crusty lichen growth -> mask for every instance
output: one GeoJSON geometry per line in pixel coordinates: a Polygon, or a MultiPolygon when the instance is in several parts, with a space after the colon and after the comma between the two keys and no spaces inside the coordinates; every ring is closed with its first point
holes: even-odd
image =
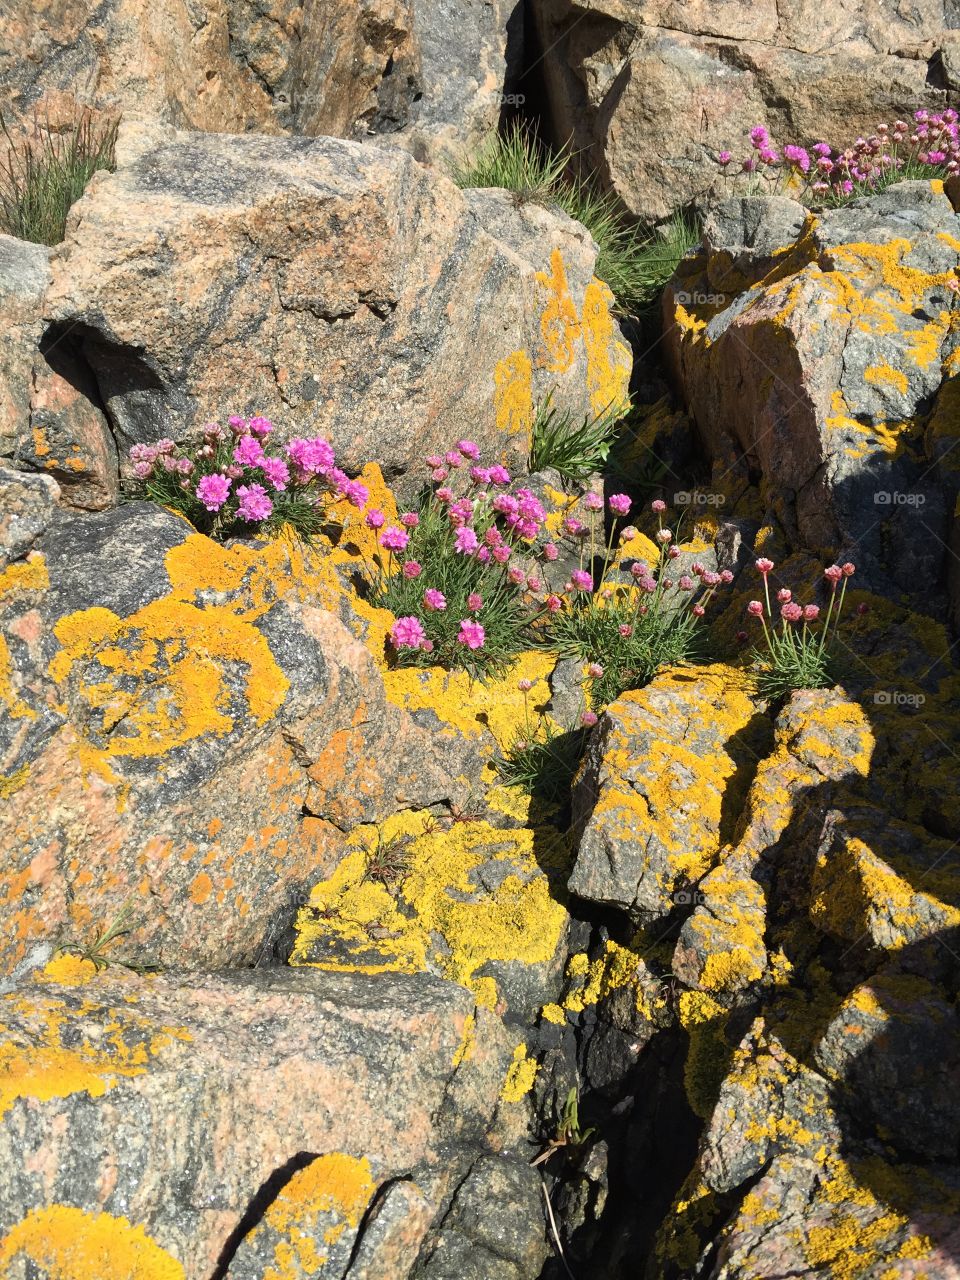
{"type": "Polygon", "coordinates": [[[535,1059],[528,1055],[526,1043],[521,1043],[516,1048],[500,1094],[501,1100],[508,1103],[518,1102],[532,1091],[539,1067],[535,1059]]]}
{"type": "Polygon", "coordinates": [[[532,965],[551,963],[564,936],[568,916],[561,899],[561,884],[570,859],[567,839],[552,829],[496,828],[483,821],[461,821],[441,830],[430,815],[410,810],[392,817],[379,828],[360,827],[350,836],[349,851],[330,878],[317,885],[297,919],[297,940],[289,963],[330,969],[373,973],[434,971],[472,988],[482,1006],[496,1003],[496,985],[481,969],[490,962],[516,962],[532,965]],[[406,870],[396,885],[389,887],[366,875],[370,851],[378,842],[405,839],[406,870]]]}
{"type": "Polygon", "coordinates": [[[3,1275],[19,1275],[26,1264],[29,1274],[41,1273],[45,1280],[186,1280],[186,1273],[182,1264],[153,1240],[141,1226],[133,1225],[125,1218],[102,1213],[90,1213],[63,1204],[33,1210],[0,1240],[0,1269],[3,1275]]]}

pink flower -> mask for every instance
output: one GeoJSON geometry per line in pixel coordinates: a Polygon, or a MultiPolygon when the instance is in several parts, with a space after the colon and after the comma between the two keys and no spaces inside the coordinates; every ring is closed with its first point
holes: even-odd
{"type": "Polygon", "coordinates": [[[519,586],[525,584],[526,576],[523,569],[518,567],[512,567],[508,572],[507,577],[512,584],[519,586]]]}
{"type": "Polygon", "coordinates": [[[395,648],[400,649],[405,648],[420,649],[426,639],[426,634],[419,619],[413,616],[405,616],[397,619],[390,630],[391,641],[395,648]]]}
{"type": "Polygon", "coordinates": [[[782,588],[777,593],[777,600],[781,603],[788,603],[792,598],[792,593],[790,589],[782,588]]]}
{"type": "Polygon", "coordinates": [[[539,531],[539,524],[535,519],[521,518],[515,524],[515,530],[519,537],[525,540],[531,540],[535,538],[539,531]]]}
{"type": "Polygon", "coordinates": [[[175,441],[170,438],[165,437],[157,441],[155,447],[158,454],[170,454],[175,450],[176,446],[175,441]]]}
{"type": "Polygon", "coordinates": [[[791,602],[783,605],[781,609],[781,617],[788,622],[795,622],[800,620],[803,615],[803,608],[798,604],[791,602]]]}
{"type": "Polygon", "coordinates": [[[439,455],[434,454],[425,456],[425,463],[429,468],[434,469],[442,467],[443,463],[443,458],[439,455]]]}
{"type": "Polygon", "coordinates": [[[461,440],[457,442],[457,448],[460,454],[465,458],[475,461],[479,457],[480,451],[478,445],[470,440],[461,440]]]}
{"type": "Polygon", "coordinates": [[[803,610],[803,617],[806,622],[815,621],[819,616],[820,610],[818,606],[811,604],[805,606],[803,610]]]}
{"type": "Polygon", "coordinates": [[[666,509],[666,503],[660,499],[652,501],[651,506],[651,510],[655,513],[663,513],[666,509]]]}
{"type": "Polygon", "coordinates": [[[238,415],[231,415],[227,420],[232,432],[236,437],[245,434],[247,426],[245,419],[238,415]]]}
{"type": "Polygon", "coordinates": [[[209,512],[218,512],[229,496],[231,480],[220,472],[203,477],[199,482],[196,488],[196,496],[209,512]]]}
{"type": "Polygon", "coordinates": [[[628,639],[633,633],[633,627],[629,624],[619,624],[618,631],[621,636],[628,639]]]}
{"type": "Polygon", "coordinates": [[[585,592],[591,592],[593,585],[592,575],[584,570],[578,569],[573,571],[570,576],[571,583],[578,591],[585,592]]]}
{"type": "Polygon", "coordinates": [[[460,621],[457,641],[472,651],[483,647],[485,640],[485,632],[482,625],[470,619],[465,619],[460,621]]]}
{"type": "Polygon", "coordinates": [[[438,483],[442,482],[448,478],[449,472],[447,468],[442,466],[433,470],[432,475],[433,481],[438,483]]]}
{"type": "Polygon", "coordinates": [[[440,612],[445,610],[447,606],[447,602],[445,597],[442,592],[433,588],[429,588],[424,592],[423,601],[425,608],[432,612],[440,612]]]}
{"type": "Polygon", "coordinates": [[[527,587],[530,591],[535,593],[540,591],[541,587],[541,583],[538,577],[534,574],[530,574],[527,578],[526,583],[527,587]]]}
{"type": "Polygon", "coordinates": [[[237,489],[237,495],[240,500],[237,512],[238,517],[244,521],[252,523],[265,520],[272,514],[273,504],[262,485],[255,484],[251,485],[241,486],[237,489]]]}
{"type": "Polygon", "coordinates": [[[673,543],[668,549],[667,554],[670,559],[674,559],[679,558],[681,554],[681,550],[679,546],[673,543]]]}
{"type": "Polygon", "coordinates": [[[518,681],[517,687],[520,692],[528,692],[533,688],[533,683],[530,679],[523,678],[518,681]]]}
{"type": "Polygon", "coordinates": [[[809,171],[811,161],[808,152],[801,146],[789,144],[783,148],[784,157],[789,161],[794,164],[805,174],[809,171]]]}
{"type": "Polygon", "coordinates": [[[155,465],[151,462],[143,461],[139,461],[134,464],[133,469],[134,475],[139,479],[145,479],[152,474],[155,465]]]}
{"type": "Polygon", "coordinates": [[[462,467],[463,463],[463,459],[459,453],[454,450],[450,450],[444,456],[444,460],[448,467],[455,469],[462,467]]]}
{"type": "Polygon", "coordinates": [[[366,513],[365,520],[367,527],[373,530],[382,528],[385,522],[385,517],[383,512],[378,509],[371,509],[366,513]]]}
{"type": "Polygon", "coordinates": [[[422,569],[422,565],[418,562],[414,560],[409,560],[404,562],[402,569],[403,576],[410,581],[420,576],[422,569]]]}
{"type": "Polygon", "coordinates": [[[720,574],[720,578],[723,583],[728,585],[734,581],[734,575],[732,571],[728,569],[723,569],[720,574]]]}
{"type": "Polygon", "coordinates": [[[681,589],[685,591],[693,590],[695,584],[693,579],[688,575],[682,575],[679,580],[678,584],[681,589]]]}
{"type": "Polygon", "coordinates": [[[488,485],[491,481],[491,474],[490,469],[477,466],[470,468],[470,475],[473,482],[478,485],[488,485]]]}
{"type": "Polygon", "coordinates": [[[758,600],[751,600],[747,606],[747,613],[755,617],[763,617],[764,609],[762,602],[758,600]]]}
{"type": "Polygon", "coordinates": [[[243,477],[244,468],[231,464],[226,469],[226,475],[231,479],[238,479],[243,477]]]}
{"type": "Polygon", "coordinates": [[[550,562],[554,562],[558,559],[559,553],[558,547],[553,542],[547,542],[543,548],[543,554],[545,559],[550,562]]]}
{"type": "Polygon", "coordinates": [[[490,483],[501,487],[509,484],[511,479],[510,473],[506,468],[498,464],[493,466],[489,469],[490,483]]]}
{"type": "Polygon", "coordinates": [[[509,559],[512,553],[511,548],[505,545],[495,546],[492,552],[493,558],[499,565],[505,565],[509,559]]]}
{"type": "Polygon", "coordinates": [[[662,544],[667,544],[671,542],[673,537],[672,531],[667,528],[659,529],[656,535],[656,540],[662,544]]]}
{"type": "Polygon", "coordinates": [[[333,466],[335,458],[334,452],[329,443],[321,438],[293,438],[286,446],[287,457],[306,475],[316,475],[323,474],[333,466]]]}
{"type": "Polygon", "coordinates": [[[453,497],[453,491],[447,487],[437,488],[435,495],[438,501],[445,504],[451,502],[453,497]]]}
{"type": "Polygon", "coordinates": [[[765,576],[773,570],[774,566],[774,562],[766,558],[758,558],[755,563],[755,567],[761,574],[765,576]]]}
{"type": "Polygon", "coordinates": [[[479,544],[477,536],[474,530],[469,527],[463,527],[458,529],[455,536],[454,545],[455,551],[459,554],[467,555],[472,554],[478,549],[479,544]]]}
{"type": "Polygon", "coordinates": [[[725,166],[729,163],[732,158],[731,152],[724,150],[718,154],[718,163],[725,166]]]}
{"type": "Polygon", "coordinates": [[[630,498],[624,494],[613,494],[608,500],[608,505],[613,512],[619,515],[624,516],[628,514],[632,504],[630,498]]]}
{"type": "Polygon", "coordinates": [[[473,614],[481,609],[483,605],[483,598],[479,593],[473,592],[468,595],[468,608],[473,614]]]}
{"type": "Polygon", "coordinates": [[[843,569],[838,565],[832,565],[824,570],[824,577],[835,584],[840,581],[843,576],[843,569]]]}
{"type": "Polygon", "coordinates": [[[856,569],[854,564],[850,562],[846,562],[841,566],[844,576],[850,577],[855,573],[856,569]]]}
{"type": "Polygon", "coordinates": [[[603,676],[604,672],[604,669],[602,665],[594,662],[588,665],[587,670],[587,674],[592,678],[597,679],[603,676]]]}
{"type": "Polygon", "coordinates": [[[705,613],[705,607],[700,604],[694,604],[691,611],[695,617],[703,617],[705,613]]]}
{"type": "Polygon", "coordinates": [[[250,418],[248,425],[249,430],[253,435],[262,439],[271,434],[274,428],[272,422],[261,416],[250,418]]]}
{"type": "Polygon", "coordinates": [[[409,541],[409,534],[404,530],[395,526],[389,526],[380,536],[380,543],[382,547],[391,552],[404,551],[409,541]]]}
{"type": "Polygon", "coordinates": [[[233,459],[239,465],[247,467],[255,467],[260,465],[264,457],[262,445],[255,437],[247,435],[240,439],[233,452],[233,459]]]}
{"type": "Polygon", "coordinates": [[[549,613],[557,613],[562,607],[562,601],[560,597],[554,594],[549,594],[545,603],[549,613]]]}
{"type": "Polygon", "coordinates": [[[403,526],[407,528],[415,528],[419,526],[420,518],[418,514],[414,512],[405,512],[400,517],[400,521],[403,526]]]}
{"type": "Polygon", "coordinates": [[[182,457],[176,460],[175,467],[177,472],[183,476],[188,476],[192,474],[194,470],[194,463],[187,457],[182,457]]]}
{"type": "Polygon", "coordinates": [[[594,512],[602,510],[603,506],[603,501],[600,495],[591,492],[585,495],[582,501],[585,509],[594,512]]]}
{"type": "Polygon", "coordinates": [[[129,451],[129,456],[132,463],[146,462],[152,464],[155,460],[159,451],[157,447],[144,444],[134,444],[129,451]]]}
{"type": "Polygon", "coordinates": [[[259,467],[276,492],[285,490],[290,479],[289,467],[280,457],[263,457],[259,467]]]}
{"type": "Polygon", "coordinates": [[[765,126],[758,125],[751,129],[749,136],[754,146],[759,149],[761,147],[766,146],[769,140],[769,135],[765,126]]]}
{"type": "Polygon", "coordinates": [[[596,713],[588,710],[583,712],[580,718],[581,723],[584,727],[591,728],[595,726],[598,722],[598,717],[596,713]]]}
{"type": "Polygon", "coordinates": [[[421,651],[428,653],[432,653],[435,647],[433,641],[429,639],[425,639],[421,642],[420,647],[421,651]]]}
{"type": "Polygon", "coordinates": [[[363,508],[369,497],[369,491],[366,485],[356,480],[350,480],[339,486],[339,492],[350,504],[358,508],[363,508]]]}

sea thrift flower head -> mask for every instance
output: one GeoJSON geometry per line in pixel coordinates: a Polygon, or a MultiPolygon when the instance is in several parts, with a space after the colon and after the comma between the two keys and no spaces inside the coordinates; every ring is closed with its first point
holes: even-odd
{"type": "Polygon", "coordinates": [[[264,456],[260,464],[260,469],[266,477],[275,491],[282,491],[286,489],[290,479],[290,473],[288,465],[281,458],[264,456]]]}
{"type": "Polygon", "coordinates": [[[510,472],[503,466],[498,464],[493,466],[489,469],[490,483],[500,487],[508,485],[511,480],[510,472]]]}
{"type": "Polygon", "coordinates": [[[818,142],[811,147],[811,151],[819,157],[824,158],[831,156],[832,149],[830,145],[825,142],[818,142]]]}
{"type": "Polygon", "coordinates": [[[154,464],[151,462],[141,461],[135,463],[133,467],[134,475],[139,479],[145,479],[151,475],[154,469],[154,464]]]}
{"type": "Polygon", "coordinates": [[[400,523],[407,528],[415,528],[419,526],[420,522],[420,518],[418,514],[414,512],[406,512],[401,514],[400,519],[400,523]]]}
{"type": "Polygon", "coordinates": [[[855,565],[850,562],[846,562],[841,566],[844,576],[850,577],[855,573],[856,569],[855,565]]]}
{"type": "Polygon", "coordinates": [[[240,500],[237,512],[239,518],[249,523],[259,522],[269,518],[273,510],[273,504],[262,485],[256,484],[241,486],[237,489],[237,495],[240,500]]]}
{"type": "Polygon", "coordinates": [[[414,560],[409,560],[404,562],[402,569],[403,576],[407,579],[412,580],[420,576],[422,569],[422,565],[418,562],[414,560]]]}
{"type": "Polygon", "coordinates": [[[449,472],[447,468],[441,466],[435,469],[432,473],[432,479],[434,482],[441,483],[447,479],[449,475],[449,472]]]}
{"type": "Polygon", "coordinates": [[[618,631],[621,636],[628,639],[633,633],[633,627],[629,624],[619,624],[618,631]]]}
{"type": "Polygon", "coordinates": [[[476,533],[471,527],[463,527],[458,529],[455,536],[454,548],[458,554],[471,555],[478,550],[479,542],[476,533]]]}
{"type": "Polygon", "coordinates": [[[526,578],[524,570],[518,567],[512,567],[508,572],[508,578],[510,582],[517,586],[525,584],[526,578]]]}
{"type": "Polygon", "coordinates": [[[481,564],[485,564],[489,562],[491,554],[490,549],[486,545],[481,545],[476,554],[476,558],[481,564]]]}
{"type": "Polygon", "coordinates": [[[811,161],[808,153],[803,147],[794,145],[788,145],[784,147],[784,158],[794,164],[805,174],[809,171],[811,161]]]}
{"type": "Polygon", "coordinates": [[[390,632],[391,641],[395,648],[400,649],[404,648],[419,649],[427,638],[420,620],[413,616],[405,616],[397,619],[393,625],[390,632]]]}
{"type": "Polygon", "coordinates": [[[517,687],[520,692],[528,692],[533,688],[533,683],[530,679],[523,678],[518,681],[517,687]]]}
{"type": "Polygon", "coordinates": [[[457,449],[463,457],[474,461],[479,458],[480,452],[478,445],[472,441],[468,440],[461,440],[457,442],[457,449]]]}
{"type": "Polygon", "coordinates": [[[835,584],[841,580],[843,576],[843,569],[838,565],[832,565],[824,570],[824,577],[835,584]]]}
{"type": "Polygon", "coordinates": [[[500,565],[505,565],[509,559],[512,553],[511,548],[505,545],[501,545],[494,548],[492,552],[493,559],[500,565]]]}
{"type": "Polygon", "coordinates": [[[472,651],[482,648],[485,641],[485,632],[482,625],[470,619],[460,620],[457,641],[472,651]]]}
{"type": "Polygon", "coordinates": [[[306,475],[325,475],[334,464],[335,454],[329,443],[321,438],[293,438],[286,446],[287,457],[306,475]]]}
{"type": "Polygon", "coordinates": [[[244,473],[244,468],[231,463],[226,469],[226,475],[233,480],[241,478],[244,473]]]}
{"type": "Polygon", "coordinates": [[[732,571],[728,569],[721,570],[720,577],[722,583],[728,585],[734,581],[734,575],[732,571]]]}
{"type": "Polygon", "coordinates": [[[388,526],[380,536],[380,543],[383,548],[392,552],[404,551],[409,541],[409,534],[404,530],[395,526],[388,526]]]}
{"type": "Polygon", "coordinates": [[[362,482],[355,480],[350,480],[338,487],[340,494],[352,505],[358,508],[364,508],[369,496],[369,490],[362,482]]]}
{"type": "Polygon", "coordinates": [[[637,537],[639,532],[635,526],[629,525],[624,527],[621,531],[619,539],[621,543],[625,543],[631,541],[637,537]]]}
{"type": "Polygon", "coordinates": [[[481,609],[483,605],[483,598],[479,593],[473,592],[469,594],[467,602],[469,611],[474,614],[481,609]]]}
{"type": "Polygon", "coordinates": [[[691,612],[697,617],[703,617],[705,613],[705,607],[701,604],[697,603],[692,606],[691,612]]]}
{"type": "Polygon", "coordinates": [[[758,125],[750,130],[750,139],[754,147],[758,149],[767,145],[769,138],[768,129],[762,125],[758,125]]]}
{"type": "Polygon", "coordinates": [[[681,550],[679,546],[675,544],[671,544],[667,551],[668,557],[671,559],[675,559],[679,558],[681,554],[681,550]]]}
{"type": "Polygon", "coordinates": [[[595,662],[588,664],[587,671],[588,676],[594,679],[598,679],[602,677],[604,673],[604,667],[600,664],[595,662]]]}
{"type": "Polygon", "coordinates": [[[788,622],[795,622],[800,620],[803,615],[803,610],[801,606],[794,602],[784,604],[781,608],[781,617],[788,622]]]}
{"type": "Polygon", "coordinates": [[[572,586],[579,591],[584,592],[588,592],[592,590],[593,582],[592,575],[586,571],[578,569],[571,573],[570,578],[572,586]]]}
{"type": "Polygon", "coordinates": [[[779,163],[779,154],[773,148],[765,147],[759,151],[759,158],[761,162],[767,165],[773,165],[779,163]]]}
{"type": "Polygon", "coordinates": [[[470,475],[473,482],[479,485],[486,485],[491,483],[491,476],[490,469],[478,466],[475,466],[470,469],[470,475]]]}
{"type": "Polygon", "coordinates": [[[706,571],[705,566],[699,562],[694,562],[690,569],[692,573],[699,577],[706,571]]]}
{"type": "Polygon", "coordinates": [[[628,514],[632,504],[630,498],[624,494],[613,494],[608,500],[608,504],[610,508],[615,514],[623,516],[628,514]]]}
{"type": "Polygon", "coordinates": [[[444,461],[448,467],[455,470],[463,466],[463,457],[455,450],[449,450],[444,456],[444,461]]]}
{"type": "Polygon", "coordinates": [[[539,522],[533,519],[527,518],[518,519],[514,527],[517,534],[523,539],[528,541],[536,538],[540,527],[539,522]]]}
{"type": "Polygon", "coordinates": [[[176,460],[176,471],[183,476],[189,476],[194,470],[194,464],[188,457],[182,457],[176,460]]]}
{"type": "Polygon", "coordinates": [[[656,535],[656,540],[662,544],[668,544],[672,541],[673,535],[672,531],[667,528],[659,529],[656,535]]]}
{"type": "Polygon", "coordinates": [[[428,468],[435,469],[442,467],[443,463],[443,457],[434,453],[433,455],[426,455],[425,462],[428,468]]]}
{"type": "Polygon", "coordinates": [[[553,542],[547,542],[543,548],[543,554],[545,559],[550,562],[555,562],[559,556],[559,549],[553,542]]]}
{"type": "Polygon", "coordinates": [[[603,501],[600,495],[591,492],[585,495],[583,499],[583,505],[585,509],[594,512],[602,510],[603,506],[603,501]]]}
{"type": "Polygon", "coordinates": [[[540,579],[534,574],[529,574],[526,579],[526,583],[528,590],[535,593],[540,591],[541,587],[540,579]]]}
{"type": "Polygon", "coordinates": [[[453,493],[451,489],[447,487],[441,487],[436,490],[435,496],[440,503],[448,503],[452,501],[453,497],[453,493]]]}
{"type": "Polygon", "coordinates": [[[429,588],[424,593],[423,599],[424,607],[428,610],[434,612],[441,612],[445,610],[447,606],[447,602],[445,597],[442,592],[433,588],[429,588]]]}
{"type": "Polygon", "coordinates": [[[732,153],[726,150],[722,150],[718,156],[718,162],[723,166],[728,165],[732,158],[732,153]]]}
{"type": "Polygon", "coordinates": [[[591,728],[595,726],[598,722],[598,717],[596,713],[588,710],[583,712],[580,718],[581,723],[584,727],[591,728]]]}
{"type": "Polygon", "coordinates": [[[804,606],[803,613],[804,620],[808,622],[817,620],[819,616],[820,610],[818,606],[813,604],[804,606]]]}
{"type": "Polygon", "coordinates": [[[679,579],[678,584],[681,589],[685,591],[689,591],[694,589],[695,583],[693,579],[688,575],[682,575],[679,579]]]}
{"type": "Polygon", "coordinates": [[[763,617],[764,609],[762,602],[758,600],[751,600],[747,606],[747,613],[755,617],[763,617]]]}
{"type": "Polygon", "coordinates": [[[228,424],[232,432],[236,436],[244,435],[247,426],[246,421],[243,417],[236,415],[231,415],[228,419],[228,424]]]}
{"type": "MultiPolygon", "coordinates": [[[[638,580],[638,584],[641,589],[648,593],[656,592],[658,584],[656,579],[652,575],[643,576],[638,580]]],[[[662,584],[664,589],[668,589],[671,584],[669,579],[664,579],[662,584]]]]}
{"type": "Polygon", "coordinates": [[[208,512],[218,512],[228,498],[231,486],[230,478],[221,473],[215,473],[203,477],[199,482],[196,488],[196,496],[208,512]]]}
{"type": "Polygon", "coordinates": [[[546,607],[550,613],[557,613],[562,607],[562,601],[560,597],[554,594],[549,594],[546,599],[546,607]]]}
{"type": "Polygon", "coordinates": [[[783,588],[777,592],[777,600],[781,603],[788,603],[792,597],[791,589],[783,588]]]}
{"type": "Polygon", "coordinates": [[[250,432],[258,438],[263,439],[270,435],[274,429],[272,422],[264,417],[257,416],[250,419],[248,426],[250,432]]]}
{"type": "Polygon", "coordinates": [[[214,443],[222,442],[226,438],[226,434],[217,422],[211,422],[206,425],[204,429],[204,439],[209,442],[214,443]]]}
{"type": "Polygon", "coordinates": [[[569,517],[563,521],[565,531],[572,535],[576,535],[584,531],[584,524],[574,517],[569,517]]]}
{"type": "Polygon", "coordinates": [[[503,541],[503,537],[499,530],[495,525],[490,525],[483,535],[483,539],[486,544],[491,547],[496,547],[502,545],[503,541]]]}
{"type": "Polygon", "coordinates": [[[130,448],[129,453],[130,460],[134,463],[143,462],[154,463],[159,451],[157,447],[144,444],[135,444],[130,448]]]}
{"type": "Polygon", "coordinates": [[[155,447],[157,454],[164,455],[172,453],[176,447],[175,442],[170,438],[161,438],[154,447],[155,447]]]}
{"type": "Polygon", "coordinates": [[[366,514],[365,519],[365,523],[367,527],[373,530],[382,528],[385,522],[385,517],[383,512],[378,509],[371,509],[366,514]]]}
{"type": "Polygon", "coordinates": [[[764,576],[770,573],[774,567],[774,562],[766,558],[760,558],[756,560],[755,565],[756,569],[764,576]]]}
{"type": "Polygon", "coordinates": [[[666,510],[666,503],[658,498],[651,503],[651,510],[655,513],[659,514],[666,510]]]}

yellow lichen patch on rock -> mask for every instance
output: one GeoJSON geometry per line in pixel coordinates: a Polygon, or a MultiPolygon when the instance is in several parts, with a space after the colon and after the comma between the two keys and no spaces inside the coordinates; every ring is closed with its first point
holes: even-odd
{"type": "Polygon", "coordinates": [[[532,365],[528,354],[521,348],[497,362],[494,374],[494,408],[496,425],[499,433],[505,438],[522,437],[527,443],[534,416],[532,372],[532,365]]]}
{"type": "Polygon", "coordinates": [[[864,379],[869,383],[882,386],[887,385],[892,386],[902,394],[906,394],[908,387],[908,380],[906,376],[901,370],[895,369],[886,364],[868,366],[864,371],[864,379]]]}
{"type": "Polygon", "coordinates": [[[350,851],[330,878],[316,885],[297,919],[297,939],[289,963],[331,970],[411,973],[430,969],[473,989],[480,1004],[490,1002],[489,977],[479,972],[488,963],[550,964],[564,937],[568,916],[556,889],[570,858],[566,839],[552,829],[499,829],[481,821],[464,821],[439,830],[430,814],[409,811],[397,814],[378,828],[360,827],[350,836],[350,851]],[[395,879],[376,872],[378,849],[393,848],[401,857],[395,879]]]}
{"type": "Polygon", "coordinates": [[[388,700],[410,712],[428,709],[434,712],[442,724],[469,737],[478,737],[488,732],[499,749],[506,749],[516,736],[524,718],[525,699],[516,686],[519,679],[530,679],[534,685],[527,695],[528,705],[532,708],[547,701],[550,696],[548,678],[556,664],[556,656],[545,651],[533,650],[520,655],[503,677],[483,682],[475,680],[467,673],[439,668],[402,668],[386,672],[384,679],[388,700]]]}
{"type": "Polygon", "coordinates": [[[526,1044],[521,1042],[516,1048],[500,1094],[502,1100],[509,1103],[518,1102],[532,1090],[539,1066],[533,1057],[528,1056],[526,1044]]]}
{"type": "Polygon", "coordinates": [[[0,1116],[19,1099],[48,1100],[84,1092],[99,1098],[122,1079],[144,1074],[150,1061],[176,1041],[187,1042],[192,1038],[185,1028],[159,1028],[126,1006],[105,1010],[92,999],[73,1004],[42,992],[11,993],[0,1001],[0,1116]]]}
{"type": "Polygon", "coordinates": [[[632,366],[632,357],[629,347],[615,337],[612,307],[615,298],[607,285],[595,278],[587,287],[584,297],[582,320],[583,339],[587,357],[587,384],[593,415],[599,415],[614,407],[626,412],[629,406],[628,392],[632,366]]]}
{"type": "MultiPolygon", "coordinates": [[[[559,1018],[549,1018],[553,1021],[563,1021],[563,1010],[578,1013],[601,1002],[616,991],[627,987],[633,991],[635,1009],[650,1016],[651,1003],[643,981],[645,970],[639,952],[608,939],[602,952],[591,961],[586,953],[577,953],[568,960],[567,974],[571,981],[559,1018]]],[[[660,1001],[659,1008],[665,1007],[665,1001],[660,1001]]],[[[548,1016],[544,1008],[543,1016],[548,1016]]]]}
{"type": "Polygon", "coordinates": [[[40,592],[48,590],[50,585],[49,574],[44,556],[39,552],[32,552],[25,560],[14,562],[0,572],[0,601],[12,596],[28,592],[40,592]]]}
{"type": "Polygon", "coordinates": [[[541,313],[540,325],[542,338],[546,353],[544,360],[545,367],[551,372],[564,374],[572,365],[575,358],[575,346],[581,335],[580,319],[576,307],[570,294],[562,252],[555,248],[551,253],[550,272],[537,272],[536,279],[545,291],[547,300],[541,313]]]}
{"type": "MultiPolygon", "coordinates": [[[[903,261],[913,248],[907,239],[897,238],[885,244],[851,243],[831,247],[830,254],[835,268],[823,273],[821,279],[832,297],[835,314],[849,316],[857,328],[872,334],[893,334],[903,331],[903,321],[915,312],[927,293],[936,286],[944,286],[953,276],[953,272],[928,273],[908,265],[903,261]]],[[[910,330],[908,337],[912,347],[912,358],[920,365],[927,365],[939,350],[941,340],[950,324],[950,312],[942,309],[920,330],[910,330]]]]}
{"type": "Polygon", "coordinates": [[[55,983],[67,986],[81,985],[95,977],[98,971],[93,961],[71,952],[63,952],[52,959],[41,971],[41,981],[55,983]]]}
{"type": "Polygon", "coordinates": [[[0,1268],[4,1275],[19,1274],[19,1267],[25,1264],[42,1272],[44,1280],[185,1280],[186,1274],[182,1264],[153,1240],[142,1227],[133,1225],[125,1218],[102,1213],[93,1214],[64,1204],[34,1210],[12,1228],[0,1242],[0,1268]]]}

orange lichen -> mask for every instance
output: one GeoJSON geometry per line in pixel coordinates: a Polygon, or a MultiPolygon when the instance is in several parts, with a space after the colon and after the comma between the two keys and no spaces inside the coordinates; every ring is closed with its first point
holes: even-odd
{"type": "Polygon", "coordinates": [[[527,444],[534,416],[532,376],[532,365],[528,354],[521,348],[497,362],[494,374],[495,391],[494,395],[496,428],[504,438],[521,437],[527,444]]]}
{"type": "Polygon", "coordinates": [[[546,292],[547,300],[541,313],[541,335],[547,352],[543,362],[550,372],[563,373],[571,367],[575,358],[575,346],[581,334],[580,320],[569,290],[563,256],[559,249],[554,249],[551,254],[550,273],[538,272],[536,278],[546,292]]]}
{"type": "Polygon", "coordinates": [[[34,1210],[12,1228],[0,1242],[0,1267],[4,1275],[11,1274],[19,1262],[42,1270],[45,1280],[134,1280],[185,1280],[186,1273],[182,1264],[153,1240],[141,1226],[133,1225],[125,1218],[102,1213],[93,1214],[64,1204],[34,1210]]]}

